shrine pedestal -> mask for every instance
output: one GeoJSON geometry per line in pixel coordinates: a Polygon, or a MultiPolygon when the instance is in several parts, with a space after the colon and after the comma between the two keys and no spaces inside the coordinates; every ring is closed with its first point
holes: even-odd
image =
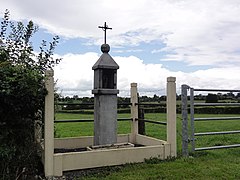
{"type": "Polygon", "coordinates": [[[100,47],[103,53],[97,61],[92,68],[94,71],[94,89],[91,91],[94,95],[94,145],[101,145],[112,144],[117,143],[117,94],[120,92],[116,89],[117,87],[117,69],[119,69],[118,65],[108,53],[111,47],[107,44],[104,44],[100,47]]]}

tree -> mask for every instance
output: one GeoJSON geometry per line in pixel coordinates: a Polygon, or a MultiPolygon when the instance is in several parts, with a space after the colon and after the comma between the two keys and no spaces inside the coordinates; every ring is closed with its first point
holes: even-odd
{"type": "Polygon", "coordinates": [[[206,97],[206,103],[217,103],[218,101],[218,96],[215,94],[213,94],[209,93],[206,97]]]}
{"type": "Polygon", "coordinates": [[[35,55],[30,39],[38,29],[31,20],[25,25],[21,22],[15,23],[9,20],[9,12],[7,9],[1,22],[0,37],[1,41],[0,48],[0,130],[0,173],[2,179],[16,179],[24,170],[29,173],[35,169],[37,164],[36,147],[34,143],[34,124],[36,120],[43,120],[41,112],[43,112],[44,106],[44,98],[47,93],[44,86],[44,71],[59,63],[60,59],[53,59],[52,56],[59,39],[56,35],[47,47],[47,41],[42,41],[39,54],[35,55]]]}
{"type": "Polygon", "coordinates": [[[160,97],[155,94],[154,93],[153,99],[152,97],[153,102],[160,102],[160,97]]]}
{"type": "Polygon", "coordinates": [[[239,99],[240,97],[240,93],[237,93],[236,98],[239,99]]]}

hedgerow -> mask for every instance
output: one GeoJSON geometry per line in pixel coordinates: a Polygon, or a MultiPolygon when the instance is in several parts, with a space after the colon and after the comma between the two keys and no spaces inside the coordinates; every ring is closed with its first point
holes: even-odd
{"type": "Polygon", "coordinates": [[[9,12],[7,9],[1,22],[0,37],[0,130],[0,179],[28,179],[32,175],[36,174],[39,169],[39,159],[37,155],[37,150],[34,138],[34,125],[37,120],[43,121],[42,115],[44,107],[44,98],[47,93],[44,86],[44,70],[51,68],[61,60],[59,59],[52,59],[53,52],[58,42],[59,37],[54,37],[52,43],[51,41],[48,47],[46,41],[43,41],[40,47],[40,51],[38,55],[35,55],[30,39],[38,29],[31,20],[25,25],[21,22],[14,22],[9,20],[9,12]]]}

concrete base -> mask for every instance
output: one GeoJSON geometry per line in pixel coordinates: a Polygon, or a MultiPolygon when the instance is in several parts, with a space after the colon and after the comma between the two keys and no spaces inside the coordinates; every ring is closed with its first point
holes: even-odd
{"type": "MultiPolygon", "coordinates": [[[[78,152],[60,153],[54,154],[54,176],[62,176],[63,171],[66,171],[82,169],[99,167],[108,166],[119,165],[129,163],[145,162],[143,161],[150,158],[155,157],[162,159],[165,159],[170,156],[170,144],[165,141],[141,135],[138,135],[134,138],[131,137],[131,133],[126,135],[118,135],[117,139],[117,143],[123,143],[127,142],[132,143],[129,139],[136,139],[135,143],[140,144],[145,146],[141,147],[131,147],[115,149],[109,149],[89,151],[78,152]]],[[[93,144],[93,137],[81,137],[79,138],[59,138],[54,141],[55,148],[66,148],[70,149],[73,148],[82,148],[94,145],[93,144]]]]}
{"type": "Polygon", "coordinates": [[[134,144],[127,142],[123,143],[119,143],[111,144],[104,145],[92,146],[88,146],[87,149],[89,151],[100,150],[104,150],[115,149],[124,148],[135,147],[134,144]]]}

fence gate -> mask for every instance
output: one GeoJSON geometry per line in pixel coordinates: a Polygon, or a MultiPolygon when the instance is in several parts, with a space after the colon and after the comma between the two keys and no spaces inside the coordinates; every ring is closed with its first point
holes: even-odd
{"type": "Polygon", "coordinates": [[[194,102],[194,92],[198,91],[199,92],[231,92],[229,93],[236,92],[240,92],[240,90],[208,89],[195,89],[185,84],[181,86],[182,108],[182,155],[184,156],[188,156],[189,154],[189,150],[188,146],[190,142],[191,150],[192,152],[204,150],[211,150],[216,149],[231,148],[240,147],[240,144],[234,144],[221,146],[201,147],[196,148],[195,145],[195,137],[198,136],[216,135],[231,134],[235,134],[240,133],[240,130],[231,131],[209,132],[200,132],[196,133],[195,130],[195,122],[198,121],[219,121],[236,120],[240,120],[240,117],[206,117],[196,118],[194,112],[194,108],[197,106],[209,106],[213,107],[222,106],[240,106],[240,103],[204,103],[194,102]],[[188,120],[189,114],[190,112],[190,126],[189,125],[188,120]],[[190,91],[190,95],[188,97],[188,95],[189,90],[190,91]],[[190,127],[189,131],[187,127],[190,127]]]}

